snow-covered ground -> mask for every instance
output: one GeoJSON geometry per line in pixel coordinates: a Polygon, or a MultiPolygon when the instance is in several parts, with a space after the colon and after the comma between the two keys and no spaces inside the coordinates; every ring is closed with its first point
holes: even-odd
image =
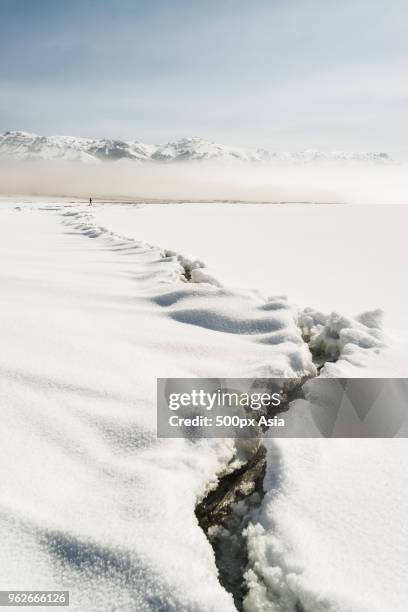
{"type": "Polygon", "coordinates": [[[404,280],[408,266],[408,250],[406,246],[406,229],[408,225],[408,206],[395,205],[361,206],[296,204],[184,204],[158,205],[99,205],[94,212],[97,222],[119,233],[137,237],[142,235],[144,240],[178,251],[194,259],[201,259],[217,279],[227,286],[259,289],[263,295],[284,295],[301,308],[310,306],[326,313],[337,312],[343,315],[354,316],[362,312],[379,308],[384,311],[384,327],[389,346],[383,354],[380,373],[372,363],[373,375],[405,376],[407,372],[408,352],[408,327],[407,320],[408,284],[404,280]]]}
{"type": "MultiPolygon", "coordinates": [[[[0,210],[1,312],[0,398],[1,476],[0,509],[0,589],[70,589],[72,610],[100,610],[213,612],[234,610],[232,599],[219,584],[212,550],[194,516],[194,505],[234,452],[233,441],[158,440],[155,435],[155,385],[157,376],[302,376],[316,373],[309,350],[301,336],[295,304],[350,314],[378,306],[386,311],[387,333],[392,341],[404,327],[404,208],[354,210],[348,215],[337,207],[192,206],[132,206],[28,205],[2,204],[0,210]],[[210,268],[193,271],[193,280],[216,279],[230,289],[213,283],[186,283],[181,259],[162,248],[204,259],[210,268]],[[250,287],[258,287],[264,295],[288,294],[290,299],[265,299],[250,287]]],[[[269,441],[264,503],[248,532],[250,559],[246,610],[256,611],[304,612],[401,612],[405,611],[408,535],[403,523],[408,507],[406,468],[408,453],[404,439],[381,441],[269,441]]],[[[367,372],[389,371],[404,355],[405,343],[377,351],[377,331],[370,324],[345,317],[343,325],[372,340],[372,348],[361,348],[352,333],[343,367],[365,372],[351,362],[371,363],[367,372]]]]}

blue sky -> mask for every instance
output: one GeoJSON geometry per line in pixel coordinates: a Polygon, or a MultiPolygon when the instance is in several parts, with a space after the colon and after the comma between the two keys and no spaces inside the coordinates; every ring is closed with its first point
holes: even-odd
{"type": "Polygon", "coordinates": [[[161,142],[187,135],[196,135],[230,144],[267,147],[275,150],[312,148],[386,150],[403,157],[408,157],[408,82],[408,45],[406,33],[408,6],[405,0],[147,0],[0,0],[0,130],[21,129],[33,132],[135,138],[149,142],[161,142]]]}

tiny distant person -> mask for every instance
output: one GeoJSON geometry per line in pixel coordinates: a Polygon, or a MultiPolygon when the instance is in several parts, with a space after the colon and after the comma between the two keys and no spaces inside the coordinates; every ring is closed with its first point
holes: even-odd
{"type": "Polygon", "coordinates": [[[92,206],[92,197],[90,197],[89,200],[89,206],[92,206]]]}

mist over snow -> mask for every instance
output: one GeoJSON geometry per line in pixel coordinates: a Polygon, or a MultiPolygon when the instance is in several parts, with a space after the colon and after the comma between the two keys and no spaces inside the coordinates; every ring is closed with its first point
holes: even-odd
{"type": "Polygon", "coordinates": [[[7,159],[0,163],[0,193],[4,195],[54,197],[111,199],[116,200],[203,201],[294,202],[369,204],[408,204],[408,174],[404,165],[384,165],[320,163],[303,165],[285,164],[276,164],[272,166],[249,164],[230,165],[211,162],[167,163],[137,163],[125,161],[113,163],[94,163],[90,164],[56,160],[27,162],[7,159]]]}
{"type": "Polygon", "coordinates": [[[182,139],[160,145],[148,144],[133,140],[79,138],[71,136],[40,136],[26,132],[10,131],[0,135],[0,193],[6,194],[77,197],[81,198],[140,199],[177,200],[300,201],[343,203],[408,203],[408,180],[404,166],[395,162],[384,152],[357,152],[308,150],[297,152],[274,152],[263,149],[249,150],[220,144],[195,137],[182,139]]]}

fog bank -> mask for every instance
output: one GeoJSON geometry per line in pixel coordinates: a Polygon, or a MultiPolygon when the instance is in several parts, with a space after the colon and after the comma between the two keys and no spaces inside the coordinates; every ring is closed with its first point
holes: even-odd
{"type": "Polygon", "coordinates": [[[261,166],[245,165],[223,166],[204,163],[174,163],[170,164],[123,162],[109,162],[94,164],[59,162],[54,160],[49,162],[0,162],[0,194],[7,195],[84,198],[120,200],[178,200],[197,201],[230,200],[270,202],[300,202],[368,204],[408,204],[408,178],[405,165],[372,166],[355,164],[336,165],[329,163],[319,165],[289,166],[261,166]]]}

